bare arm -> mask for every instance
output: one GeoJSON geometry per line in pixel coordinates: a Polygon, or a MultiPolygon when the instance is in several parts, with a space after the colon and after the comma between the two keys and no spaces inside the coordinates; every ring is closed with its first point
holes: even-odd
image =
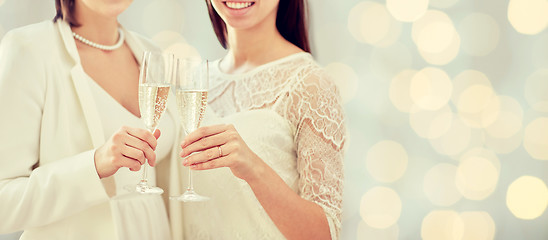
{"type": "Polygon", "coordinates": [[[297,128],[295,142],[297,149],[299,179],[299,192],[294,192],[280,177],[277,173],[253,152],[249,149],[233,125],[220,125],[201,128],[189,135],[182,144],[183,152],[181,157],[185,157],[197,151],[197,154],[188,157],[184,164],[195,170],[203,170],[224,167],[229,167],[235,176],[244,180],[249,184],[260,203],[281,232],[289,239],[337,239],[340,225],[342,198],[342,179],[343,149],[345,132],[343,124],[342,109],[338,102],[338,96],[334,85],[324,82],[320,82],[316,76],[311,79],[311,84],[302,83],[300,91],[292,96],[296,99],[294,108],[289,110],[294,116],[297,128]],[[221,152],[217,146],[221,146],[221,152]]]}

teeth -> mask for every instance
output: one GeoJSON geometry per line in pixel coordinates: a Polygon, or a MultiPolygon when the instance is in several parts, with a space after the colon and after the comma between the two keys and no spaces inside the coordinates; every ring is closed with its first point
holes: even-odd
{"type": "Polygon", "coordinates": [[[229,8],[234,9],[241,9],[246,8],[252,5],[252,3],[250,2],[228,2],[227,0],[226,4],[229,8]]]}

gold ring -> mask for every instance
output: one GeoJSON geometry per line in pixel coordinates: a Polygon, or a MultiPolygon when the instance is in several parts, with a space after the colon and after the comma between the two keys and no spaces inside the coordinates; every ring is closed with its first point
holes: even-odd
{"type": "Polygon", "coordinates": [[[222,157],[223,156],[222,151],[222,150],[221,146],[218,146],[219,153],[219,157],[222,157]]]}

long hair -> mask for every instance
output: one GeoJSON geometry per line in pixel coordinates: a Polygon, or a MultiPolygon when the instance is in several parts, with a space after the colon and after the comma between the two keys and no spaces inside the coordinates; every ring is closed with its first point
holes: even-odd
{"type": "MultiPolygon", "coordinates": [[[[276,26],[281,35],[287,40],[303,50],[307,52],[311,52],[308,36],[308,10],[306,0],[280,0],[276,18],[276,26]]],[[[215,33],[221,45],[226,49],[227,45],[226,34],[227,36],[226,24],[212,6],[211,0],[206,0],[209,16],[215,33]]]]}
{"type": "Polygon", "coordinates": [[[53,20],[55,22],[60,19],[63,20],[67,21],[71,26],[80,26],[80,25],[76,20],[74,16],[74,8],[75,0],[55,0],[56,12],[56,14],[53,20]]]}

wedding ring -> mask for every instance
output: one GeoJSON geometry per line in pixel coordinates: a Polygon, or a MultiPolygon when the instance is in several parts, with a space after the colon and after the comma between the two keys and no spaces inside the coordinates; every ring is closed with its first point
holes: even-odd
{"type": "Polygon", "coordinates": [[[219,158],[223,156],[222,151],[222,150],[221,146],[218,146],[219,154],[219,158]]]}

